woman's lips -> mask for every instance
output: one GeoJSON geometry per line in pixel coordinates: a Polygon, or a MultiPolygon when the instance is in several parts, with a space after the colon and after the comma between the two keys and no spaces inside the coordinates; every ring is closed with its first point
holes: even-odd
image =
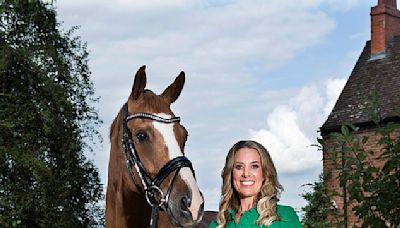
{"type": "Polygon", "coordinates": [[[254,184],[256,182],[254,181],[240,181],[241,185],[248,186],[250,186],[254,184]]]}

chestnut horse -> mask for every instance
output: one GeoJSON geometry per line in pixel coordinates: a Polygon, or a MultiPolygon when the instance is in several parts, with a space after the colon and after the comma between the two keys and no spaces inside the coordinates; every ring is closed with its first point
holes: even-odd
{"type": "Polygon", "coordinates": [[[145,89],[146,81],[145,66],[142,66],[136,73],[131,93],[127,101],[121,109],[111,125],[110,136],[111,146],[108,173],[108,183],[106,197],[106,224],[108,228],[139,227],[193,227],[202,219],[204,201],[195,180],[194,171],[191,163],[184,155],[184,149],[188,133],[171,110],[170,105],[178,99],[186,79],[183,71],[175,80],[162,94],[158,95],[149,90],[145,89]]]}

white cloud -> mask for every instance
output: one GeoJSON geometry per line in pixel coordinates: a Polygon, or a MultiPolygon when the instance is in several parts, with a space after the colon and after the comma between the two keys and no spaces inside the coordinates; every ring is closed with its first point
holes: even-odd
{"type": "Polygon", "coordinates": [[[324,116],[328,116],[328,115],[332,110],[336,102],[336,101],[340,94],[346,82],[346,79],[342,78],[338,79],[339,78],[333,79],[331,78],[326,81],[326,89],[327,101],[328,101],[324,109],[324,116]]]}
{"type": "Polygon", "coordinates": [[[330,7],[334,10],[338,11],[342,11],[342,12],[350,10],[354,7],[363,2],[365,2],[366,1],[358,0],[326,0],[327,3],[329,7],[330,7]]]}
{"type": "Polygon", "coordinates": [[[315,143],[318,136],[317,131],[326,119],[339,95],[345,83],[345,79],[329,79],[321,86],[315,85],[307,86],[300,90],[298,94],[290,100],[289,104],[276,107],[272,112],[268,114],[265,129],[255,130],[249,130],[250,138],[260,142],[268,149],[274,161],[279,172],[284,173],[298,172],[317,168],[321,166],[322,154],[315,149],[317,148],[310,146],[315,143]]]}
{"type": "Polygon", "coordinates": [[[215,71],[219,71],[235,64],[241,65],[246,60],[256,59],[267,67],[273,67],[293,57],[298,50],[316,43],[319,39],[333,28],[334,24],[322,11],[315,9],[318,4],[314,1],[303,1],[295,4],[291,1],[253,1],[251,5],[246,1],[234,1],[229,4],[213,7],[204,7],[196,1],[182,4],[178,1],[162,4],[155,4],[144,1],[135,1],[129,4],[125,1],[118,1],[112,4],[102,1],[96,1],[96,11],[85,7],[89,3],[72,5],[71,3],[60,2],[60,10],[65,3],[65,10],[69,10],[64,21],[68,20],[68,24],[79,24],[86,29],[85,35],[91,41],[89,45],[96,56],[94,60],[98,64],[110,62],[110,56],[114,56],[118,59],[123,59],[119,64],[130,66],[145,63],[149,65],[182,67],[193,70],[204,69],[215,71]],[[136,8],[145,8],[136,13],[136,8]],[[171,7],[158,7],[166,4],[171,7]],[[153,13],[156,7],[157,12],[153,13]]]}

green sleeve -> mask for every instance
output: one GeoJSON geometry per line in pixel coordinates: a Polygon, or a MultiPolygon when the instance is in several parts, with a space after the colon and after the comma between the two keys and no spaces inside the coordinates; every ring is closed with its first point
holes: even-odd
{"type": "Polygon", "coordinates": [[[298,216],[293,208],[289,206],[284,206],[283,210],[282,211],[282,220],[285,228],[300,228],[302,227],[298,216]]]}
{"type": "Polygon", "coordinates": [[[299,227],[299,228],[303,226],[301,224],[298,216],[293,208],[291,208],[290,216],[292,219],[291,218],[292,227],[299,227]]]}
{"type": "Polygon", "coordinates": [[[216,220],[215,218],[214,220],[211,220],[213,221],[209,224],[209,228],[215,228],[219,225],[218,224],[216,220]]]}
{"type": "Polygon", "coordinates": [[[302,227],[298,217],[295,211],[292,207],[283,205],[277,205],[277,212],[281,219],[272,223],[269,227],[270,228],[300,228],[302,227]]]}

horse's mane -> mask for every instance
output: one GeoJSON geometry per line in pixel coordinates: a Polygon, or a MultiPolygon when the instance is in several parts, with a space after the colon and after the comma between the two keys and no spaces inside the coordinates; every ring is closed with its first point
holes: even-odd
{"type": "Polygon", "coordinates": [[[121,122],[117,120],[120,118],[121,114],[121,110],[120,110],[117,115],[114,119],[111,125],[110,130],[109,137],[110,141],[112,141],[112,137],[115,131],[118,131],[120,124],[117,124],[117,122],[121,122]]]}

